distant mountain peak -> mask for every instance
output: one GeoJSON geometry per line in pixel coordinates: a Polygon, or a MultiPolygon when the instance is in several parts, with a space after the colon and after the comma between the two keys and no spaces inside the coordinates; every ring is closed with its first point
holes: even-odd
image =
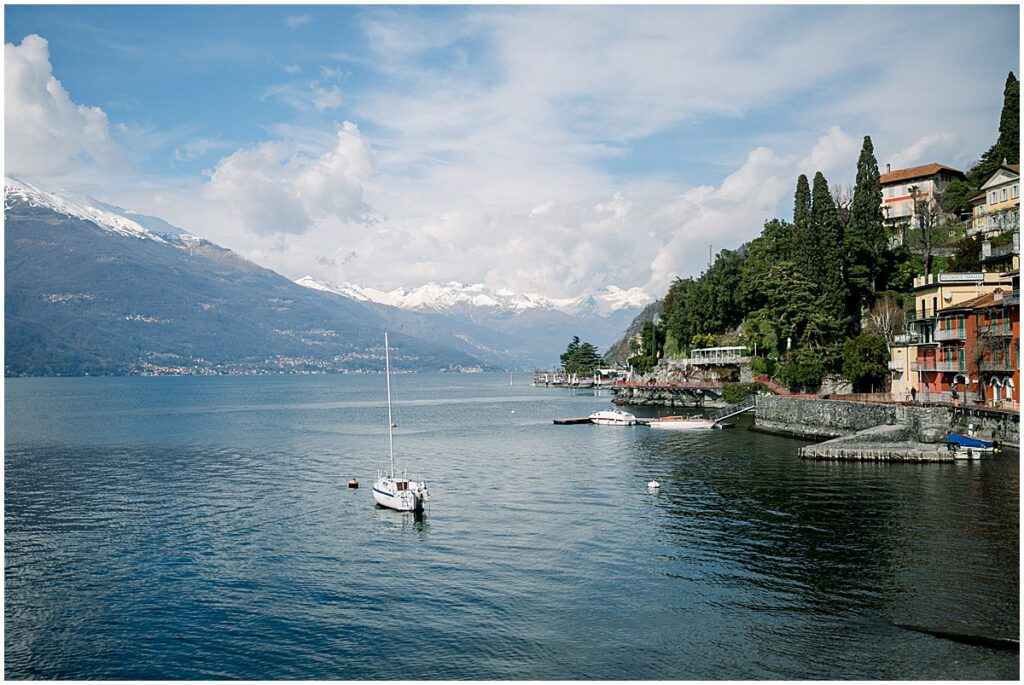
{"type": "Polygon", "coordinates": [[[519,294],[507,288],[492,289],[482,284],[467,284],[457,281],[442,283],[429,283],[410,289],[398,288],[388,292],[348,283],[338,285],[316,280],[309,275],[296,281],[299,285],[345,296],[357,300],[389,305],[408,310],[446,312],[467,309],[519,312],[530,310],[553,310],[576,316],[609,316],[621,310],[639,310],[654,300],[639,288],[624,289],[610,285],[602,291],[574,298],[557,299],[535,294],[519,294]]]}
{"type": "Polygon", "coordinates": [[[88,221],[107,231],[129,237],[151,240],[163,243],[168,241],[136,222],[118,213],[102,208],[87,200],[43,191],[25,182],[9,177],[4,177],[4,192],[5,212],[13,207],[15,202],[20,201],[32,206],[48,209],[63,215],[88,221]]]}

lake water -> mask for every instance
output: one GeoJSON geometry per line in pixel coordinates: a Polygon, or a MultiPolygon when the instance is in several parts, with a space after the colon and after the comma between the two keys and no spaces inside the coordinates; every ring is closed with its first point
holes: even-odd
{"type": "Polygon", "coordinates": [[[396,376],[397,460],[430,483],[432,501],[423,517],[375,508],[369,486],[387,454],[384,378],[370,375],[320,377],[7,379],[5,383],[5,676],[9,678],[108,679],[1018,679],[1020,655],[915,633],[896,623],[1015,639],[1019,634],[1019,462],[1015,452],[985,462],[941,464],[823,463],[798,460],[799,441],[748,432],[749,416],[733,430],[672,434],[642,427],[554,426],[551,419],[584,415],[608,405],[609,398],[528,386],[530,378],[495,375],[396,376]],[[644,486],[653,477],[663,484],[655,495],[644,486]]]}

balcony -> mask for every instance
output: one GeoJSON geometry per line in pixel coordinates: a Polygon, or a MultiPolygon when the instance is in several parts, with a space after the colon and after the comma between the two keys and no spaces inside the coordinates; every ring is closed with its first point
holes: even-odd
{"type": "Polygon", "coordinates": [[[1011,372],[1015,370],[1014,365],[1007,359],[984,359],[979,364],[980,370],[984,372],[997,372],[1004,371],[1011,372]]]}
{"type": "Polygon", "coordinates": [[[912,345],[917,344],[920,340],[920,335],[914,332],[904,332],[893,336],[893,345],[912,345]]]}
{"type": "Polygon", "coordinates": [[[896,371],[901,372],[904,368],[904,362],[901,360],[896,361],[890,360],[888,362],[888,369],[891,371],[896,371]]]}
{"type": "Polygon", "coordinates": [[[950,328],[946,329],[935,329],[933,338],[937,341],[959,341],[966,340],[966,331],[962,328],[950,328]]]}
{"type": "Polygon", "coordinates": [[[982,337],[1012,337],[1013,334],[1012,327],[1009,322],[1002,322],[992,325],[986,325],[978,327],[978,334],[982,337]]]}
{"type": "Polygon", "coordinates": [[[928,359],[920,360],[911,364],[911,371],[936,372],[960,372],[965,371],[965,363],[958,361],[939,361],[928,359]]]}

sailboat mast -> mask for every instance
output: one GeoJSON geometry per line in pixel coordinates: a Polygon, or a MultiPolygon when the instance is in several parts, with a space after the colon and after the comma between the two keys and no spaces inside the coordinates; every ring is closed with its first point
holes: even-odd
{"type": "Polygon", "coordinates": [[[390,463],[390,477],[394,479],[394,460],[393,437],[392,403],[391,394],[390,371],[390,365],[388,339],[387,333],[385,333],[385,339],[386,375],[388,414],[389,443],[390,463]]]}

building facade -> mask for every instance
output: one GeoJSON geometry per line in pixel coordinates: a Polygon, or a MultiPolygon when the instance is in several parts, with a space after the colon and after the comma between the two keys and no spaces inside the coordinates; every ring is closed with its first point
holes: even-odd
{"type": "Polygon", "coordinates": [[[924,212],[933,212],[937,204],[937,196],[951,183],[956,180],[966,180],[965,174],[959,170],[940,164],[935,163],[903,169],[893,170],[887,165],[887,172],[879,176],[883,194],[882,206],[885,226],[890,232],[890,239],[893,244],[905,244],[907,231],[916,224],[914,220],[924,212]]]}
{"type": "Polygon", "coordinates": [[[984,183],[979,194],[972,199],[972,215],[971,226],[968,231],[968,235],[980,234],[989,237],[1012,230],[1019,230],[1020,192],[1019,164],[1004,164],[984,183]]]}
{"type": "Polygon", "coordinates": [[[950,402],[955,383],[961,382],[961,392],[979,392],[964,389],[964,381],[957,375],[966,375],[968,355],[967,341],[975,338],[976,320],[960,310],[963,304],[998,291],[1010,293],[1015,279],[1012,274],[976,272],[935,274],[915,278],[913,308],[906,312],[906,332],[897,336],[890,348],[890,362],[891,392],[901,398],[909,398],[911,391],[915,391],[919,400],[950,402]]]}

